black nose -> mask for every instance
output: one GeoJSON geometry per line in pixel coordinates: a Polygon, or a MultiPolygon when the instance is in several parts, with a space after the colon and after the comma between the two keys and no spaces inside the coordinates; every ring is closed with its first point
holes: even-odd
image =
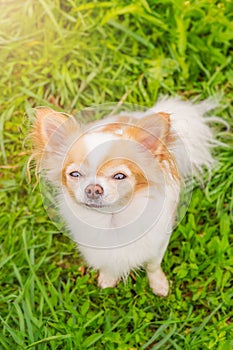
{"type": "Polygon", "coordinates": [[[102,187],[100,185],[96,184],[96,185],[91,184],[86,187],[85,192],[88,198],[91,199],[97,199],[102,196],[104,191],[102,187]]]}

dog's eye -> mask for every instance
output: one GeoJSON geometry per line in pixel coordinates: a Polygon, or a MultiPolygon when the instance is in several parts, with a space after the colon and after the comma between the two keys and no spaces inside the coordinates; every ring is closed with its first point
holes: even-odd
{"type": "Polygon", "coordinates": [[[72,171],[72,172],[68,174],[72,177],[78,178],[82,176],[82,174],[80,172],[76,171],[72,171]]]}
{"type": "Polygon", "coordinates": [[[113,178],[113,179],[118,180],[122,180],[126,178],[127,176],[124,174],[122,173],[118,173],[114,175],[113,178]]]}

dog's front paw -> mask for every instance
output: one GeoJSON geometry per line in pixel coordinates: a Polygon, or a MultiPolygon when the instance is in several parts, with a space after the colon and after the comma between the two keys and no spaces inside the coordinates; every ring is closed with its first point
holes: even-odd
{"type": "Polygon", "coordinates": [[[149,284],[154,294],[159,296],[164,297],[168,295],[169,291],[169,284],[167,279],[161,268],[158,268],[157,270],[153,272],[147,271],[149,282],[149,284]]]}
{"type": "Polygon", "coordinates": [[[118,281],[118,280],[108,275],[107,275],[100,271],[98,279],[98,285],[99,287],[105,289],[103,288],[107,288],[111,287],[111,288],[115,287],[118,281]]]}
{"type": "Polygon", "coordinates": [[[168,295],[169,291],[169,284],[165,276],[164,280],[157,281],[154,283],[150,283],[150,287],[151,287],[154,294],[162,297],[166,297],[168,295]]]}

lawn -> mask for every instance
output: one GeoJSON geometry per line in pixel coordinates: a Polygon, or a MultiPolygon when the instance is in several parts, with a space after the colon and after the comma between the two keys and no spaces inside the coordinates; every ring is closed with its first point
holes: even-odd
{"type": "Polygon", "coordinates": [[[30,152],[30,143],[27,138],[30,127],[30,107],[45,105],[74,114],[89,106],[118,101],[150,107],[160,95],[179,95],[185,98],[205,98],[214,94],[220,96],[221,101],[215,113],[232,126],[233,100],[232,96],[233,80],[232,50],[233,44],[233,2],[229,0],[136,0],[132,1],[44,0],[6,0],[0,2],[0,254],[0,349],[64,350],[101,349],[134,350],[138,349],[215,350],[231,350],[233,346],[233,257],[232,253],[233,183],[233,134],[220,125],[215,124],[218,140],[226,143],[228,147],[219,146],[214,152],[218,162],[210,178],[206,175],[205,186],[195,186],[188,212],[174,232],[163,262],[164,271],[173,282],[170,295],[166,298],[155,297],[148,286],[144,271],[132,274],[125,285],[122,281],[116,289],[100,290],[97,286],[97,273],[85,267],[67,232],[63,232],[48,218],[32,168],[31,174],[32,180],[29,184],[26,168],[30,152]]]}

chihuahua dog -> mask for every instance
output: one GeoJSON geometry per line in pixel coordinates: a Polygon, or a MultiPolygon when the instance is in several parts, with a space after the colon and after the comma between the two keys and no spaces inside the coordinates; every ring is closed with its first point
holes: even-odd
{"type": "Polygon", "coordinates": [[[208,123],[212,118],[204,115],[216,106],[211,99],[197,103],[182,101],[177,98],[163,98],[153,107],[143,112],[127,112],[109,116],[101,120],[86,124],[80,124],[77,118],[43,107],[37,108],[32,134],[33,154],[37,163],[37,168],[46,182],[57,190],[54,200],[57,204],[57,209],[73,239],[77,244],[85,260],[89,266],[99,271],[98,283],[101,288],[114,287],[121,278],[126,278],[131,270],[145,267],[150,286],[156,295],[165,296],[169,293],[169,283],[160,265],[167,247],[174,223],[182,185],[187,176],[200,176],[203,169],[212,165],[213,161],[210,151],[215,142],[208,123]]]}

